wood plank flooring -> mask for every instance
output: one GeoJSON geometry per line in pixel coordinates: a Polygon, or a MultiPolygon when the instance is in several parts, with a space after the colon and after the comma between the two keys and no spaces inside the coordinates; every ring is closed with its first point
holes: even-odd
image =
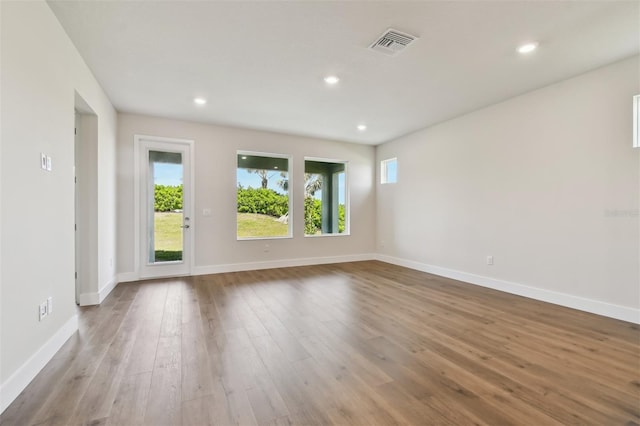
{"type": "Polygon", "coordinates": [[[607,424],[640,425],[640,330],[638,326],[374,261],[147,281],[119,285],[100,307],[80,308],[80,328],[0,418],[0,425],[317,425],[473,424],[504,425],[607,424]]]}

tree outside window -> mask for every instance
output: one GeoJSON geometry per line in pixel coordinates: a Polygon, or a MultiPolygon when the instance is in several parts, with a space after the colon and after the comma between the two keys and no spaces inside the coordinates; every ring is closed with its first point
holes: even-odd
{"type": "Polygon", "coordinates": [[[237,239],[269,238],[291,237],[291,227],[289,215],[290,209],[290,200],[287,181],[288,183],[290,157],[273,154],[258,154],[246,152],[237,152],[237,239]]]}
{"type": "Polygon", "coordinates": [[[348,227],[346,179],[347,163],[312,159],[306,158],[305,163],[305,236],[315,236],[337,234],[348,234],[348,227]]]}

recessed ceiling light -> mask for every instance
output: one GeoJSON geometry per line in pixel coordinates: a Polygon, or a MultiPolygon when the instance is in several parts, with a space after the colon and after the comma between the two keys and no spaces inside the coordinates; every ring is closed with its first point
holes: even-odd
{"type": "Polygon", "coordinates": [[[336,76],[332,75],[328,76],[327,75],[324,79],[325,82],[330,85],[334,85],[338,83],[340,79],[336,76]]]}
{"type": "Polygon", "coordinates": [[[524,44],[519,47],[517,49],[519,53],[524,54],[532,52],[538,47],[538,43],[534,42],[524,44]]]}
{"type": "Polygon", "coordinates": [[[205,105],[207,101],[203,98],[197,97],[198,98],[194,98],[194,103],[196,103],[198,105],[205,105]]]}
{"type": "Polygon", "coordinates": [[[360,131],[365,131],[367,128],[367,126],[363,124],[361,124],[357,126],[357,129],[360,131]]]}

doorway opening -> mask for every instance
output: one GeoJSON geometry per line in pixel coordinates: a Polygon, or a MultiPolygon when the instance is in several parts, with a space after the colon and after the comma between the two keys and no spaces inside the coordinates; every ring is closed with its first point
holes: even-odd
{"type": "Polygon", "coordinates": [[[91,283],[97,283],[98,279],[97,268],[97,228],[95,224],[97,220],[97,172],[98,117],[93,110],[76,91],[74,106],[74,196],[75,218],[74,228],[75,246],[75,303],[81,305],[87,305],[96,303],[92,295],[96,290],[91,288],[91,283]]]}

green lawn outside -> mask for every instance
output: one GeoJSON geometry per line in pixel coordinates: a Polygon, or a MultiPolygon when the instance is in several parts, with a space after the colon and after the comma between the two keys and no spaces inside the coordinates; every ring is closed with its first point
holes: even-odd
{"type": "Polygon", "coordinates": [[[154,240],[155,258],[157,262],[168,261],[175,261],[182,260],[183,235],[181,226],[183,223],[183,214],[171,212],[155,212],[154,216],[155,228],[155,236],[154,240]]]}
{"type": "Polygon", "coordinates": [[[288,235],[288,225],[285,223],[278,222],[275,217],[260,214],[248,213],[237,213],[237,236],[240,238],[276,237],[288,235]]]}
{"type": "MultiPolygon", "coordinates": [[[[155,220],[155,238],[154,240],[155,258],[157,262],[182,260],[183,235],[181,226],[183,223],[183,214],[171,212],[157,212],[154,214],[155,220]]],[[[237,213],[237,234],[239,238],[279,237],[288,235],[288,225],[277,221],[274,217],[266,215],[249,213],[237,213]]]]}

